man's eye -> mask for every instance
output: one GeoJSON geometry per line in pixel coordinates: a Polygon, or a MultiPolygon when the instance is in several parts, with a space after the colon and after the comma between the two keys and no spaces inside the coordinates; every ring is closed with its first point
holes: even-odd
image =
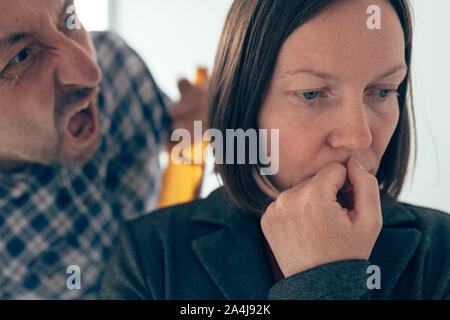
{"type": "Polygon", "coordinates": [[[8,64],[8,67],[19,64],[20,63],[24,61],[28,58],[29,54],[29,49],[27,48],[25,48],[19,52],[8,64]]]}

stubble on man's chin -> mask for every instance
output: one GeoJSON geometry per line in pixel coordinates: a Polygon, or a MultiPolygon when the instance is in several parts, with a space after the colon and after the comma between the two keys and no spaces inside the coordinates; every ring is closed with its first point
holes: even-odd
{"type": "Polygon", "coordinates": [[[96,143],[95,147],[91,149],[88,153],[83,154],[77,157],[74,157],[68,160],[64,161],[64,165],[74,167],[82,166],[91,161],[94,156],[98,150],[99,146],[99,142],[96,142],[96,143]]]}
{"type": "Polygon", "coordinates": [[[0,159],[0,172],[5,172],[17,170],[28,166],[34,164],[46,165],[50,166],[54,166],[59,164],[61,158],[60,154],[60,149],[56,147],[49,147],[39,149],[41,150],[30,149],[22,151],[14,150],[14,153],[10,152],[7,158],[0,159]]]}
{"type": "Polygon", "coordinates": [[[37,162],[43,165],[54,166],[60,165],[62,162],[62,140],[60,136],[58,135],[57,139],[54,139],[55,142],[50,146],[47,146],[41,150],[41,154],[39,158],[43,160],[37,162]]]}
{"type": "MultiPolygon", "coordinates": [[[[3,146],[3,150],[0,154],[0,173],[20,169],[30,165],[35,164],[46,166],[64,166],[75,167],[84,165],[92,159],[100,147],[103,135],[99,134],[95,142],[90,149],[78,155],[70,154],[64,150],[63,146],[64,138],[64,133],[63,129],[56,130],[55,134],[49,135],[42,135],[36,138],[35,131],[31,130],[24,136],[34,136],[36,142],[19,147],[17,143],[11,142],[11,146],[3,146]],[[3,153],[7,156],[2,156],[3,153]]],[[[29,128],[33,127],[30,124],[29,128]]]]}
{"type": "Polygon", "coordinates": [[[99,134],[92,146],[89,149],[78,155],[75,155],[66,153],[64,147],[63,149],[63,144],[62,139],[59,144],[58,149],[58,155],[55,159],[55,165],[74,167],[82,166],[89,162],[95,155],[100,147],[102,138],[101,134],[99,134]]]}

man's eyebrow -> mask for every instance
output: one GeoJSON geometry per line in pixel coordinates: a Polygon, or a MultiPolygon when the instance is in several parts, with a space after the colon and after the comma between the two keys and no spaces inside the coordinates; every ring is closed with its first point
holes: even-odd
{"type": "MultiPolygon", "coordinates": [[[[319,78],[326,80],[335,80],[335,81],[339,80],[339,78],[333,75],[323,72],[311,69],[305,68],[301,68],[299,69],[287,71],[279,71],[275,72],[278,73],[281,78],[283,78],[287,76],[291,76],[296,75],[302,73],[306,73],[319,78]]],[[[403,69],[408,69],[408,68],[405,64],[401,64],[389,69],[389,70],[380,75],[375,78],[372,82],[374,82],[378,81],[398,72],[399,71],[403,69]]]]}
{"type": "MultiPolygon", "coordinates": [[[[0,39],[0,57],[6,51],[7,51],[17,43],[21,41],[28,40],[34,37],[34,34],[30,32],[18,32],[4,37],[0,39]]],[[[62,8],[59,14],[59,17],[63,16],[66,12],[68,7],[72,4],[73,0],[65,0],[63,4],[62,8]]]]}
{"type": "Polygon", "coordinates": [[[30,39],[34,36],[32,33],[26,32],[18,32],[20,33],[15,33],[0,39],[0,55],[5,51],[9,50],[12,46],[21,41],[30,39]]]}

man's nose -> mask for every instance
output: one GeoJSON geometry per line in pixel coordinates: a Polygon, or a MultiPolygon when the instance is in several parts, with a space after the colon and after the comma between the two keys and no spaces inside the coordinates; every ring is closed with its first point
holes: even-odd
{"type": "Polygon", "coordinates": [[[86,48],[70,38],[63,36],[59,38],[58,47],[58,51],[59,61],[56,72],[57,81],[62,85],[70,85],[82,87],[93,87],[97,86],[101,78],[101,72],[95,60],[95,56],[91,53],[90,49],[86,48]]]}
{"type": "Polygon", "coordinates": [[[367,113],[367,107],[362,101],[352,102],[349,101],[341,106],[338,110],[339,114],[336,118],[336,120],[332,125],[332,131],[329,136],[328,141],[335,148],[346,148],[350,150],[359,150],[367,148],[372,144],[372,134],[370,124],[367,113]]]}

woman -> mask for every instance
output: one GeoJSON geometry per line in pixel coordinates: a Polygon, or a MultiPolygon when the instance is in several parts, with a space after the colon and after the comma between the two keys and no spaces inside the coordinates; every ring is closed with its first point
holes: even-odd
{"type": "Polygon", "coordinates": [[[124,225],[102,283],[102,298],[127,299],[434,299],[450,298],[449,274],[450,270],[449,242],[450,216],[438,211],[397,202],[406,174],[410,148],[410,117],[414,119],[412,106],[408,106],[406,96],[410,94],[411,22],[407,0],[345,1],[326,0],[310,1],[235,0],[229,13],[220,42],[210,89],[210,126],[224,133],[226,129],[279,129],[279,171],[273,176],[260,176],[261,164],[215,164],[225,185],[204,199],[162,210],[124,225]],[[369,29],[367,7],[377,5],[382,18],[380,28],[369,29]]]}

